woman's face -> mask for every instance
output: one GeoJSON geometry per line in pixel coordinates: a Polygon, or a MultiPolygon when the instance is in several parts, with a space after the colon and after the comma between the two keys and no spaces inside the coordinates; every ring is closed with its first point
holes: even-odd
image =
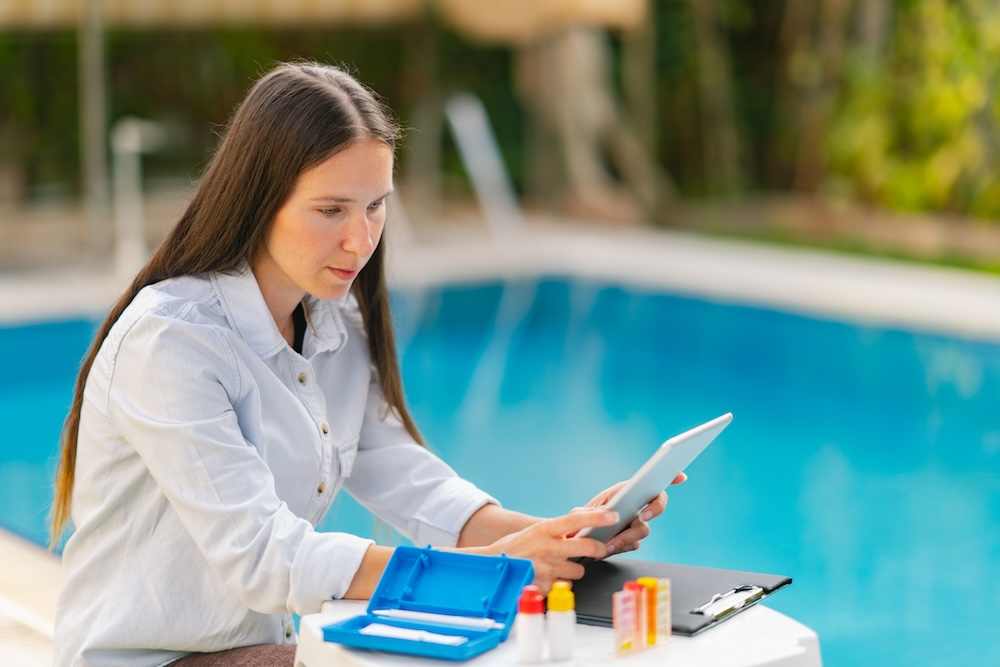
{"type": "Polygon", "coordinates": [[[306,292],[320,299],[334,299],[345,295],[373,253],[382,233],[386,212],[386,199],[393,190],[393,151],[387,144],[375,139],[361,139],[298,176],[290,194],[269,225],[262,251],[253,263],[253,270],[265,299],[273,313],[290,312],[306,292]]]}

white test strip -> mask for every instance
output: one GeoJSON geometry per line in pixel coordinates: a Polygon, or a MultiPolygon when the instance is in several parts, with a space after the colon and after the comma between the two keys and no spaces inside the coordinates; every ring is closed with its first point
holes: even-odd
{"type": "Polygon", "coordinates": [[[372,623],[358,630],[360,634],[430,643],[449,645],[461,645],[468,641],[468,637],[440,634],[427,631],[398,627],[380,623],[372,623]]]}
{"type": "Polygon", "coordinates": [[[373,614],[385,617],[424,621],[457,626],[485,629],[503,629],[506,625],[490,618],[476,617],[469,617],[399,609],[391,608],[392,609],[372,610],[373,614]]]}

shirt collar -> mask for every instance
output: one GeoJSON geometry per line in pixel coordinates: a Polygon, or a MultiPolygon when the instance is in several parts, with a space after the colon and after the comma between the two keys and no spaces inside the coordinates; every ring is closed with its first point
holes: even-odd
{"type": "MultiPolygon", "coordinates": [[[[268,358],[288,347],[268,309],[249,264],[245,263],[234,271],[227,273],[218,272],[212,275],[222,305],[233,328],[261,358],[268,358]]],[[[313,345],[305,344],[305,348],[312,348],[314,353],[339,349],[347,341],[347,330],[340,311],[348,297],[330,301],[320,300],[308,295],[305,299],[308,327],[305,338],[314,337],[313,345]]]]}
{"type": "Polygon", "coordinates": [[[304,300],[308,327],[305,338],[314,337],[314,342],[312,347],[308,342],[304,344],[304,349],[312,349],[313,353],[337,350],[347,342],[348,334],[342,312],[351,297],[347,295],[335,300],[321,300],[307,294],[304,300]]]}

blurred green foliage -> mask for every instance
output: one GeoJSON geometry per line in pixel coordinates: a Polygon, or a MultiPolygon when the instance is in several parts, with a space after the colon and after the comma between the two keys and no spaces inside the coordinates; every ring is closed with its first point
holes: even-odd
{"type": "Polygon", "coordinates": [[[11,161],[29,168],[29,180],[42,182],[65,180],[67,172],[73,177],[79,141],[77,112],[76,69],[76,35],[63,33],[0,35],[0,71],[5,73],[0,79],[0,163],[11,161]]]}
{"type": "MultiPolygon", "coordinates": [[[[988,218],[1000,218],[1000,99],[997,94],[1000,53],[1000,4],[993,0],[872,0],[888,8],[883,42],[878,49],[862,39],[855,19],[867,0],[844,0],[852,8],[843,53],[820,136],[820,190],[904,211],[946,211],[988,218]]],[[[166,123],[173,138],[167,150],[147,158],[147,174],[196,178],[207,160],[217,132],[252,80],[275,61],[302,57],[349,65],[364,82],[379,92],[409,128],[420,100],[458,90],[472,91],[485,100],[516,186],[523,189],[530,144],[525,106],[516,94],[512,49],[478,44],[429,21],[379,27],[251,28],[216,30],[109,31],[106,40],[109,124],[128,114],[166,123]]],[[[795,174],[803,130],[797,115],[806,96],[790,74],[799,64],[781,45],[781,28],[790,7],[820,7],[802,0],[708,0],[719,6],[719,31],[729,50],[733,109],[740,137],[740,161],[746,191],[787,192],[799,186],[795,174]]],[[[0,166],[16,164],[35,193],[54,183],[73,195],[79,180],[79,135],[76,33],[65,31],[0,33],[0,157],[0,166]]],[[[672,175],[683,197],[714,196],[705,138],[712,134],[700,95],[697,38],[689,0],[654,0],[655,72],[652,95],[657,131],[651,154],[672,175]]],[[[446,187],[465,187],[459,160],[445,133],[442,157],[446,187]]],[[[621,74],[621,36],[611,35],[617,74],[621,74]]],[[[817,63],[818,38],[811,36],[813,52],[803,62],[817,63]]]]}
{"type": "MultiPolygon", "coordinates": [[[[216,142],[215,136],[253,80],[279,60],[311,59],[347,67],[383,98],[406,128],[413,128],[410,116],[417,101],[429,92],[429,78],[445,73],[436,83],[441,91],[470,90],[483,98],[494,117],[495,128],[516,178],[520,178],[521,111],[511,86],[509,50],[470,44],[458,34],[423,24],[389,26],[271,30],[262,27],[218,30],[109,31],[105,39],[109,125],[127,114],[161,122],[170,130],[171,145],[144,160],[149,177],[182,175],[196,179],[216,142]]],[[[0,78],[0,162],[20,166],[32,191],[49,190],[58,183],[57,191],[77,192],[80,155],[78,100],[77,37],[71,30],[0,35],[0,69],[10,74],[0,78]]],[[[446,145],[443,158],[448,169],[457,170],[459,162],[452,147],[446,145]]]]}
{"type": "Polygon", "coordinates": [[[1000,5],[993,0],[908,0],[894,3],[895,17],[885,52],[876,54],[857,47],[849,56],[847,74],[827,146],[829,155],[830,184],[850,195],[903,211],[949,211],[985,217],[1000,216],[1000,161],[998,129],[1000,122],[1000,99],[997,94],[1000,53],[1000,5]]]}

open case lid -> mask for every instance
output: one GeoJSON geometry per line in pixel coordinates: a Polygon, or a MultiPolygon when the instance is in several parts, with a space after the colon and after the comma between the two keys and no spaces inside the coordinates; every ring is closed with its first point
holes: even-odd
{"type": "Polygon", "coordinates": [[[580,623],[610,627],[612,623],[612,593],[622,589],[625,582],[645,576],[670,579],[672,623],[673,633],[684,636],[692,636],[713,627],[790,584],[793,580],[787,576],[637,560],[626,558],[612,558],[602,561],[587,563],[584,577],[574,584],[577,618],[580,623]]]}
{"type": "Polygon", "coordinates": [[[534,575],[531,560],[502,556],[486,556],[403,546],[397,548],[390,559],[367,608],[370,615],[382,610],[392,609],[478,618],[488,618],[504,625],[500,630],[501,641],[508,636],[517,610],[517,600],[524,586],[532,582],[534,575]]]}

